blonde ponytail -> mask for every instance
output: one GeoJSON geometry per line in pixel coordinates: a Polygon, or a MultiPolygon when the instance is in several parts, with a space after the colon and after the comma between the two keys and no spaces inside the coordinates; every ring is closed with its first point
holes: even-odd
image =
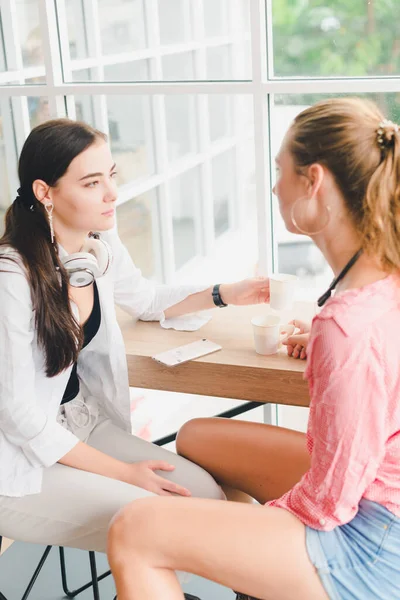
{"type": "Polygon", "coordinates": [[[365,195],[361,233],[363,240],[363,245],[366,251],[379,259],[383,267],[391,270],[399,268],[400,264],[400,133],[396,129],[390,141],[390,146],[382,149],[382,160],[370,178],[365,195]]]}

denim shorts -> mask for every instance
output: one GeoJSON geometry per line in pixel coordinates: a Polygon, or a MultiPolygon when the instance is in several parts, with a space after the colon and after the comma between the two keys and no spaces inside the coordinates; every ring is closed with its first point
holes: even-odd
{"type": "Polygon", "coordinates": [[[381,505],[366,499],[361,499],[357,515],[348,523],[328,532],[319,531],[306,526],[306,542],[308,554],[318,573],[330,600],[400,600],[400,519],[381,505]]]}

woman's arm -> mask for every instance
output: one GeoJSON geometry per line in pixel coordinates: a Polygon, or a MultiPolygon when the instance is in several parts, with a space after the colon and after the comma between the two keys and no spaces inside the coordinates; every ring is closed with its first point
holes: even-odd
{"type": "Polygon", "coordinates": [[[122,481],[126,481],[128,477],[127,463],[114,458],[94,448],[83,442],[79,441],[71,450],[58,460],[60,464],[111,478],[122,481]]]}
{"type": "MultiPolygon", "coordinates": [[[[101,234],[111,246],[113,253],[112,275],[114,284],[114,299],[116,304],[135,318],[147,321],[160,320],[215,307],[212,297],[212,287],[204,284],[190,285],[159,285],[143,277],[140,270],[134,264],[127,250],[115,230],[101,234]]],[[[269,301],[269,283],[268,278],[258,278],[248,279],[232,284],[220,284],[220,294],[225,304],[256,304],[269,301]]]]}
{"type": "Polygon", "coordinates": [[[94,448],[83,442],[79,441],[66,455],[61,458],[58,462],[64,465],[81,470],[100,475],[134,485],[158,495],[166,495],[177,494],[183,496],[190,496],[191,494],[189,490],[157,474],[155,471],[162,471],[171,472],[176,468],[165,461],[159,461],[152,460],[133,463],[128,463],[114,458],[94,448]]]}
{"type": "MultiPolygon", "coordinates": [[[[231,304],[240,305],[265,303],[269,301],[269,282],[267,278],[260,277],[229,284],[221,284],[219,290],[222,301],[227,305],[231,304]]],[[[206,309],[216,308],[212,296],[212,286],[205,290],[188,296],[182,301],[168,308],[165,312],[165,317],[170,318],[206,309]]]]}
{"type": "Polygon", "coordinates": [[[34,322],[29,284],[21,267],[17,264],[7,260],[0,261],[0,428],[7,439],[14,445],[19,446],[33,467],[47,467],[54,464],[78,443],[78,438],[64,428],[54,420],[49,420],[35,397],[35,382],[36,374],[33,354],[34,332],[34,322]]]}

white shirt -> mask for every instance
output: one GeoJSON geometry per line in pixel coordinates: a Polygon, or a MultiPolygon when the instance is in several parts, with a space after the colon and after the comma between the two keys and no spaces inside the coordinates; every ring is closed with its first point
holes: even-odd
{"type": "MultiPolygon", "coordinates": [[[[2,259],[0,254],[0,495],[21,496],[40,492],[44,468],[52,466],[76,445],[79,439],[55,420],[73,365],[51,379],[45,374],[45,356],[38,343],[30,290],[24,268],[13,261],[2,259]]],[[[207,289],[205,285],[175,287],[155,284],[142,277],[140,270],[136,268],[116,232],[112,231],[101,235],[112,247],[113,265],[108,274],[96,280],[101,308],[101,324],[96,337],[79,353],[78,372],[84,397],[94,396],[103,410],[113,421],[130,432],[130,402],[127,366],[123,338],[116,318],[115,303],[136,319],[149,320],[164,320],[164,310],[192,294],[207,289]]],[[[79,318],[78,307],[71,302],[72,313],[79,318]]]]}

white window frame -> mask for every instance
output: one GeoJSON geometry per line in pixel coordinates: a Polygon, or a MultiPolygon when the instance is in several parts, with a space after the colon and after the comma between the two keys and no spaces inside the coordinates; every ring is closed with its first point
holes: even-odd
{"type": "MultiPolygon", "coordinates": [[[[156,222],[161,231],[159,252],[163,263],[157,274],[169,282],[175,273],[170,195],[168,181],[195,167],[200,167],[202,198],[202,235],[199,243],[205,255],[212,253],[215,249],[211,163],[214,156],[237,146],[237,138],[219,140],[210,145],[207,95],[218,94],[248,96],[253,106],[254,128],[247,136],[254,141],[259,267],[260,274],[269,275],[275,268],[277,255],[273,233],[271,202],[271,171],[265,165],[271,165],[269,130],[271,107],[275,94],[400,93],[400,76],[349,78],[273,78],[272,18],[271,0],[249,0],[250,33],[234,32],[229,36],[205,38],[202,0],[190,0],[190,12],[186,5],[184,17],[187,29],[192,21],[192,39],[183,43],[160,46],[157,0],[145,0],[146,20],[148,49],[102,56],[97,0],[83,0],[84,16],[91,25],[88,29],[89,58],[70,60],[66,27],[65,0],[38,0],[43,41],[44,67],[23,68],[15,1],[0,0],[8,71],[0,74],[0,98],[5,136],[15,135],[15,148],[9,148],[6,155],[11,187],[17,187],[16,159],[30,130],[28,97],[48,96],[53,116],[76,118],[74,95],[90,95],[93,99],[95,126],[108,134],[106,97],[113,94],[149,96],[154,120],[154,155],[157,166],[156,175],[121,186],[118,202],[122,203],[149,190],[157,189],[160,211],[156,222]],[[172,94],[193,95],[199,122],[197,153],[183,157],[171,165],[167,157],[164,97],[172,94]],[[243,39],[251,42],[252,77],[246,80],[224,81],[206,81],[206,47],[232,45],[234,64],[239,74],[243,39]],[[103,83],[104,66],[144,59],[149,60],[152,82],[130,83],[103,83]],[[180,52],[194,54],[195,81],[171,82],[161,81],[161,57],[180,52]],[[88,82],[82,83],[72,82],[72,71],[91,68],[98,83],[88,82]],[[24,84],[25,79],[46,74],[45,85],[24,84]],[[8,108],[9,98],[13,104],[13,115],[8,108]],[[61,62],[60,45],[64,57],[61,62]]],[[[240,0],[229,0],[229,14],[233,21],[240,8],[240,0]]],[[[234,222],[239,222],[241,215],[233,211],[234,222]]],[[[238,168],[237,178],[238,190],[241,176],[238,168]]],[[[271,412],[269,420],[275,420],[271,412]]]]}
{"type": "MultiPolygon", "coordinates": [[[[202,175],[204,232],[203,247],[206,254],[213,250],[215,242],[210,225],[213,221],[212,193],[210,187],[210,164],[212,156],[208,139],[206,94],[247,95],[252,99],[254,114],[254,138],[258,232],[259,268],[264,275],[272,272],[275,265],[270,202],[271,173],[264,166],[270,164],[269,131],[268,126],[269,106],[274,94],[339,93],[400,92],[400,77],[328,78],[306,78],[272,79],[271,0],[249,0],[252,79],[237,81],[150,82],[136,83],[87,83],[64,82],[62,72],[70,76],[72,69],[95,69],[95,76],[100,79],[105,65],[146,58],[153,64],[151,76],[157,79],[161,74],[161,57],[169,53],[194,51],[195,55],[195,77],[205,77],[205,46],[235,44],[237,40],[223,36],[212,38],[205,43],[201,0],[191,0],[195,26],[191,41],[176,45],[160,46],[158,33],[148,31],[150,45],[148,49],[104,57],[101,53],[101,42],[96,24],[98,20],[97,4],[95,0],[84,0],[85,14],[94,24],[89,42],[91,55],[89,59],[70,60],[65,33],[65,17],[58,23],[57,14],[65,16],[65,0],[39,0],[46,74],[46,83],[42,85],[23,84],[23,77],[44,74],[43,67],[23,69],[14,2],[0,0],[5,33],[10,39],[6,43],[9,71],[0,75],[0,98],[11,97],[15,112],[15,127],[18,153],[30,129],[27,102],[27,96],[48,96],[53,116],[76,116],[73,99],[74,94],[93,96],[96,126],[107,133],[108,123],[104,98],[111,94],[136,94],[149,96],[157,109],[154,114],[158,114],[157,131],[154,150],[157,155],[158,173],[144,181],[134,182],[121,190],[120,203],[158,185],[162,195],[162,251],[165,258],[164,277],[168,282],[174,273],[173,253],[171,249],[171,230],[167,180],[200,164],[202,175]],[[203,125],[199,133],[199,154],[184,157],[172,166],[167,164],[165,142],[165,112],[162,97],[170,94],[189,94],[195,96],[198,113],[203,125]],[[62,66],[58,39],[59,33],[65,58],[62,66]]],[[[155,20],[157,14],[156,0],[146,0],[146,9],[155,20]]],[[[216,152],[229,148],[229,139],[218,143],[216,152]]],[[[231,11],[238,10],[239,0],[232,0],[231,11]]]]}

